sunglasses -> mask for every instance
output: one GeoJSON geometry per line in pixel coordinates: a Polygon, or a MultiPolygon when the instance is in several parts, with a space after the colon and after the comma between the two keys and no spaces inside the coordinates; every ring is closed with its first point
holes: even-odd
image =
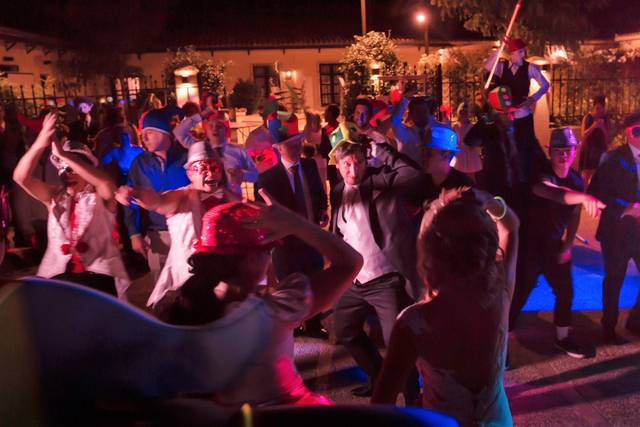
{"type": "Polygon", "coordinates": [[[213,173],[220,173],[222,170],[222,166],[219,162],[213,161],[204,160],[200,160],[192,163],[189,167],[189,170],[196,173],[201,173],[205,171],[209,171],[213,173]]]}
{"type": "Polygon", "coordinates": [[[630,128],[630,132],[633,137],[636,138],[640,137],[640,125],[637,125],[630,128]]]}

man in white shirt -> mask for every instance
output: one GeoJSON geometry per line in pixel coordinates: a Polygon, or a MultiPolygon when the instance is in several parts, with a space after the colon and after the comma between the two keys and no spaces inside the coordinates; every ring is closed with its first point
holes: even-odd
{"type": "MultiPolygon", "coordinates": [[[[497,86],[507,86],[511,92],[511,104],[518,109],[512,113],[514,129],[514,136],[518,151],[522,182],[529,183],[531,175],[538,164],[547,159],[535,136],[532,110],[532,106],[547,93],[550,85],[537,66],[524,60],[526,53],[526,44],[520,39],[512,39],[508,38],[505,43],[510,56],[508,61],[501,60],[497,63],[495,74],[497,86]],[[529,97],[531,79],[538,83],[539,89],[529,97]]],[[[495,51],[484,64],[485,70],[490,71],[499,51],[495,51]]]]}
{"type": "MultiPolygon", "coordinates": [[[[377,144],[378,159],[383,162],[383,167],[371,167],[367,165],[367,146],[363,143],[345,142],[336,147],[335,154],[338,169],[343,179],[331,192],[332,219],[332,229],[363,256],[364,264],[354,283],[339,300],[335,308],[335,326],[338,343],[345,345],[358,365],[367,373],[370,379],[368,384],[352,390],[353,394],[361,397],[370,395],[371,387],[382,365],[382,358],[375,345],[363,330],[365,319],[371,312],[375,312],[381,324],[384,340],[388,343],[392,327],[399,312],[421,296],[415,269],[415,245],[416,231],[405,205],[406,195],[417,193],[421,185],[421,169],[386,143],[377,144]]],[[[409,402],[413,397],[414,383],[407,386],[409,402]]]]}
{"type": "Polygon", "coordinates": [[[239,195],[241,194],[241,182],[255,182],[258,177],[258,171],[253,161],[242,146],[230,143],[227,136],[226,117],[223,111],[207,108],[199,114],[195,114],[185,118],[174,128],[173,133],[179,143],[187,149],[198,141],[189,133],[198,123],[203,122],[207,140],[223,161],[225,172],[227,176],[227,185],[230,190],[239,195]]]}

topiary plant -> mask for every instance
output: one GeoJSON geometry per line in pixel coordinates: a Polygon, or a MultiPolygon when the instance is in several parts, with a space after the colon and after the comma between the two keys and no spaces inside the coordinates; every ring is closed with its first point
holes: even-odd
{"type": "Polygon", "coordinates": [[[234,86],[233,91],[230,96],[231,107],[236,108],[247,108],[247,114],[252,114],[257,108],[260,97],[260,88],[252,82],[248,80],[239,79],[234,86]]]}

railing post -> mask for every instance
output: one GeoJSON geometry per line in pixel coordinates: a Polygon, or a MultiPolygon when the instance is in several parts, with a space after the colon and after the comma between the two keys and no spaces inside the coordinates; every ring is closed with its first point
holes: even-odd
{"type": "Polygon", "coordinates": [[[26,100],[24,94],[23,85],[19,85],[21,96],[23,108],[23,113],[26,117],[27,116],[26,105],[26,100]]]}

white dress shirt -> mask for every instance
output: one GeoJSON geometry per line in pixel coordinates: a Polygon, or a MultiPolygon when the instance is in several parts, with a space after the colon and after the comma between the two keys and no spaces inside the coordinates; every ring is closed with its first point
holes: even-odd
{"type": "Polygon", "coordinates": [[[369,218],[369,214],[366,210],[362,201],[358,187],[345,184],[343,195],[342,204],[338,213],[337,225],[345,241],[363,256],[364,262],[363,266],[356,278],[360,283],[365,283],[377,278],[385,274],[397,271],[376,243],[372,232],[369,218]]]}

